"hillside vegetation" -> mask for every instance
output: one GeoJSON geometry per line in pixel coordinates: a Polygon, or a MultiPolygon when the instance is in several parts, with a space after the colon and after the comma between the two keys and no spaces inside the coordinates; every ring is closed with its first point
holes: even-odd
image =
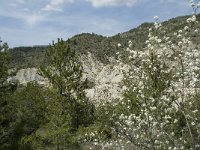
{"type": "MultiPolygon", "coordinates": [[[[194,13],[190,16],[177,17],[164,22],[160,23],[157,16],[154,17],[155,23],[145,23],[136,28],[124,33],[121,33],[111,37],[105,37],[100,35],[85,33],[72,37],[66,41],[59,39],[48,46],[20,47],[9,50],[8,46],[5,42],[0,48],[0,149],[5,150],[121,150],[200,150],[200,29],[200,15],[196,15],[196,11],[200,6],[200,2],[196,3],[190,0],[194,13]],[[9,68],[26,68],[29,67],[34,67],[38,68],[40,76],[48,80],[45,86],[35,81],[29,82],[24,85],[12,80],[8,80],[10,76],[14,75],[16,72],[9,68]],[[86,91],[90,88],[90,92],[97,83],[103,90],[96,90],[104,99],[97,104],[91,99],[87,97],[86,91]],[[122,93],[121,97],[116,97],[108,101],[109,95],[105,93],[114,87],[122,93]],[[99,80],[94,82],[88,81],[90,76],[96,77],[98,70],[96,66],[100,67],[101,72],[98,75],[99,80]],[[91,73],[84,77],[84,67],[91,73]],[[84,63],[78,56],[84,56],[87,66],[84,63]],[[110,63],[110,57],[113,57],[117,59],[110,63]],[[83,55],[91,52],[92,55],[83,55]],[[113,71],[115,76],[110,75],[113,71]]],[[[31,71],[24,76],[30,76],[31,71]]],[[[111,90],[112,94],[116,94],[116,92],[111,90]]]]}
{"type": "MultiPolygon", "coordinates": [[[[71,38],[66,41],[70,46],[74,50],[78,52],[78,54],[86,54],[89,52],[93,54],[97,59],[104,63],[109,63],[108,57],[117,57],[116,52],[124,50],[117,46],[119,42],[123,47],[128,47],[128,41],[131,40],[133,44],[133,48],[136,50],[142,50],[145,46],[145,42],[148,38],[148,33],[149,33],[148,29],[153,26],[153,23],[144,23],[137,27],[126,32],[115,35],[111,37],[107,37],[95,34],[85,33],[80,34],[75,36],[71,38]]],[[[11,67],[23,68],[34,67],[39,67],[44,57],[44,53],[47,46],[36,46],[32,47],[16,47],[11,50],[12,59],[11,63],[11,67]]],[[[172,42],[176,43],[177,40],[173,37],[174,32],[178,32],[181,29],[187,24],[186,21],[189,16],[182,16],[184,17],[179,17],[171,19],[162,23],[163,28],[166,32],[166,36],[172,37],[172,42]]],[[[199,46],[200,44],[200,31],[197,33],[190,33],[193,43],[199,46]]],[[[200,28],[200,24],[195,24],[196,29],[200,28]]],[[[197,15],[197,20],[200,21],[200,15],[197,15]]],[[[124,53],[124,60],[126,57],[128,53],[124,53]]]]}

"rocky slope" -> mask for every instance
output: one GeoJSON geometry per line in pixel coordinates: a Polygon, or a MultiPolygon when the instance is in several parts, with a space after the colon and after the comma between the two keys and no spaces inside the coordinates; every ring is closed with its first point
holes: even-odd
{"type": "MultiPolygon", "coordinates": [[[[83,78],[85,78],[89,79],[90,83],[91,86],[86,91],[88,98],[98,104],[106,100],[109,102],[120,99],[123,90],[122,83],[123,76],[122,69],[127,71],[127,67],[128,66],[117,63],[115,59],[111,57],[109,59],[110,63],[108,64],[104,64],[96,59],[94,55],[90,53],[81,57],[81,61],[83,66],[83,78]]],[[[33,82],[36,81],[40,84],[46,86],[48,86],[48,80],[40,76],[37,68],[28,68],[24,69],[19,69],[15,77],[9,78],[9,81],[12,82],[16,80],[21,84],[25,85],[29,82],[33,82]]]]}

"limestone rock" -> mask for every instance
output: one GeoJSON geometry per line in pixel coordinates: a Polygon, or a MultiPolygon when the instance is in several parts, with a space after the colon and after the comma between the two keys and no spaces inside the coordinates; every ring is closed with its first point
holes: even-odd
{"type": "MultiPolygon", "coordinates": [[[[100,62],[90,53],[87,54],[89,55],[84,55],[80,58],[83,66],[83,78],[87,78],[89,81],[93,83],[93,85],[90,89],[86,89],[86,94],[88,98],[96,104],[98,105],[98,104],[106,102],[110,102],[121,98],[122,92],[123,91],[122,86],[123,73],[122,72],[123,67],[121,64],[117,64],[115,59],[111,58],[110,59],[110,63],[106,65],[100,62]]],[[[22,69],[17,72],[16,76],[12,77],[12,78],[7,79],[11,81],[13,80],[18,80],[20,84],[26,84],[29,82],[35,81],[43,85],[48,85],[48,80],[40,76],[37,68],[28,68],[26,69],[22,69]]],[[[128,70],[125,66],[125,70],[128,70]]]]}

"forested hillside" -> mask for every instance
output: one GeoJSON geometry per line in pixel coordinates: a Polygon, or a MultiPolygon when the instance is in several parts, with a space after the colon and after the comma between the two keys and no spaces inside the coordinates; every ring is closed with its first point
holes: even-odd
{"type": "MultiPolygon", "coordinates": [[[[87,33],[83,33],[79,35],[75,35],[75,36],[67,40],[67,41],[72,49],[77,51],[78,54],[86,54],[89,52],[95,55],[97,59],[104,63],[109,63],[108,57],[115,57],[118,55],[114,54],[118,51],[123,51],[123,49],[118,47],[118,42],[124,47],[128,46],[128,41],[131,40],[134,46],[132,47],[136,50],[142,50],[145,46],[145,42],[148,38],[148,29],[153,26],[153,23],[144,23],[137,27],[124,33],[120,33],[114,36],[110,37],[105,37],[100,35],[87,33]]],[[[48,46],[35,46],[31,47],[18,47],[11,49],[12,60],[11,61],[11,67],[27,68],[30,67],[39,67],[43,59],[45,50],[48,46]]],[[[162,23],[163,29],[166,33],[166,36],[172,37],[172,42],[176,43],[177,39],[173,36],[174,32],[178,32],[181,29],[187,24],[186,21],[189,16],[182,16],[184,17],[179,17],[171,19],[162,23]]],[[[190,33],[191,40],[198,45],[200,44],[200,35],[198,30],[198,33],[190,33]]],[[[195,28],[200,28],[200,24],[194,24],[195,28]]],[[[197,17],[197,20],[200,21],[200,13],[197,17]]],[[[126,59],[127,52],[125,57],[126,59]]]]}
{"type": "Polygon", "coordinates": [[[190,1],[194,11],[192,15],[174,18],[162,23],[159,22],[159,18],[155,15],[153,23],[145,23],[136,28],[124,33],[120,33],[111,37],[105,37],[100,35],[85,33],[75,36],[67,40],[59,39],[46,46],[20,47],[9,49],[8,44],[4,42],[0,47],[0,150],[109,150],[200,150],[200,22],[200,15],[196,13],[200,3],[195,3],[190,1]],[[18,73],[18,69],[37,68],[38,75],[46,80],[46,84],[39,84],[39,77],[36,75],[37,80],[22,84],[17,80],[8,80],[18,73]],[[88,98],[88,93],[92,95],[95,91],[99,93],[100,101],[95,104],[93,97],[88,98]],[[109,95],[118,95],[115,98],[109,95]],[[99,88],[93,88],[98,84],[99,88]],[[116,94],[120,91],[121,95],[116,94]],[[98,77],[98,81],[94,79],[98,77]]]}

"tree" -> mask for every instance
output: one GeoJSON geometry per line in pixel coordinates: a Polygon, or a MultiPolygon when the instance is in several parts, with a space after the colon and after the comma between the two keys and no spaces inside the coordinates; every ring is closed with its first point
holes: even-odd
{"type": "Polygon", "coordinates": [[[46,116],[47,108],[47,100],[49,95],[50,97],[50,92],[46,88],[42,87],[35,83],[29,83],[25,86],[23,86],[19,88],[12,94],[11,99],[11,105],[10,103],[12,109],[15,113],[11,114],[13,115],[15,119],[14,119],[10,128],[11,131],[9,136],[10,140],[10,149],[21,150],[28,150],[35,149],[33,144],[35,141],[34,142],[35,133],[48,121],[46,116]]]}
{"type": "Polygon", "coordinates": [[[13,113],[10,104],[9,96],[14,92],[16,88],[16,84],[11,84],[7,82],[7,81],[9,74],[8,70],[9,68],[9,49],[7,43],[4,43],[3,46],[0,46],[0,149],[7,149],[9,146],[9,128],[10,124],[13,119],[13,113]]]}
{"type": "MultiPolygon", "coordinates": [[[[86,96],[84,91],[87,87],[87,80],[83,80],[82,75],[83,69],[79,60],[74,50],[69,47],[68,41],[66,42],[61,39],[58,39],[57,43],[52,43],[46,51],[45,64],[48,64],[45,66],[41,66],[41,75],[48,79],[51,88],[55,91],[59,98],[52,100],[56,105],[50,108],[54,109],[55,106],[59,106],[58,111],[55,112],[52,118],[50,118],[50,122],[58,125],[57,131],[64,127],[62,124],[67,124],[64,131],[68,131],[68,133],[76,133],[80,126],[88,126],[93,120],[93,115],[94,107],[88,100],[86,96]],[[60,124],[56,124],[63,119],[65,121],[60,124]]],[[[61,145],[56,147],[60,150],[61,145]]],[[[67,132],[63,133],[64,132],[58,134],[67,134],[67,132]]],[[[60,135],[56,137],[61,137],[60,135]]],[[[59,132],[55,132],[56,134],[59,132]]],[[[50,135],[53,136],[55,135],[50,135]]],[[[64,139],[59,139],[62,140],[64,139]]],[[[57,141],[59,140],[54,140],[57,141]]]]}
{"type": "Polygon", "coordinates": [[[1,45],[0,48],[0,87],[1,91],[0,92],[0,96],[2,96],[4,92],[3,93],[3,89],[5,88],[5,83],[8,77],[8,73],[9,59],[8,50],[8,46],[5,42],[2,47],[1,45]]]}

